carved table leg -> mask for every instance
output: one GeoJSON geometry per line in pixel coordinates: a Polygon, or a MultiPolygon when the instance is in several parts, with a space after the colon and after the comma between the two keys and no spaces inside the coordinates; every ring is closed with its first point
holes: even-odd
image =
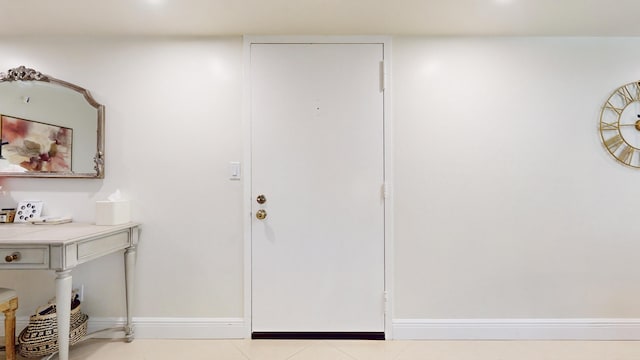
{"type": "Polygon", "coordinates": [[[125,267],[126,313],[127,318],[126,322],[125,331],[126,341],[129,342],[133,341],[134,337],[134,331],[132,319],[132,314],[134,291],[134,278],[136,258],[136,245],[126,249],[125,254],[125,267]]]}
{"type": "Polygon", "coordinates": [[[57,276],[55,280],[56,288],[56,301],[57,323],[58,333],[59,355],[59,360],[68,360],[69,356],[69,345],[70,319],[72,284],[71,270],[56,271],[57,276]]]}

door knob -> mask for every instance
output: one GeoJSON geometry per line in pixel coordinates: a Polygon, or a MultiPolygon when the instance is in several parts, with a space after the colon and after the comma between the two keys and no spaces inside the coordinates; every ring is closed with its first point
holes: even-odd
{"type": "Polygon", "coordinates": [[[265,210],[261,209],[256,212],[256,218],[260,220],[264,220],[267,216],[267,212],[265,210]]]}
{"type": "Polygon", "coordinates": [[[258,204],[262,204],[266,203],[266,199],[265,195],[261,194],[257,196],[256,200],[258,204]]]}

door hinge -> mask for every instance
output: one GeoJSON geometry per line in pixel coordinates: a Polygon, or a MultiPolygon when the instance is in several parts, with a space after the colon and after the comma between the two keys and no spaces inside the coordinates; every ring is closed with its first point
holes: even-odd
{"type": "Polygon", "coordinates": [[[388,307],[388,302],[389,298],[388,291],[385,290],[383,293],[384,299],[384,313],[386,316],[388,307]]]}
{"type": "Polygon", "coordinates": [[[382,186],[383,192],[383,197],[384,199],[388,199],[390,195],[390,187],[388,183],[384,183],[382,186]]]}
{"type": "Polygon", "coordinates": [[[386,88],[386,69],[384,60],[380,62],[380,74],[381,78],[380,81],[381,91],[383,91],[384,92],[386,88]]]}

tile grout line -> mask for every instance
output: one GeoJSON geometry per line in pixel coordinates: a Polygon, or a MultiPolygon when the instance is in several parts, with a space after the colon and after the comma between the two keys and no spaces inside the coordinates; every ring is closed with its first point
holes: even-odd
{"type": "Polygon", "coordinates": [[[286,358],[285,360],[289,360],[293,358],[295,356],[299,354],[309,348],[313,346],[313,343],[311,342],[307,342],[307,343],[303,348],[291,355],[286,358]]]}
{"type": "Polygon", "coordinates": [[[245,353],[240,347],[236,345],[234,341],[230,341],[228,340],[234,348],[240,352],[240,354],[248,360],[251,360],[248,354],[245,354],[245,353]]]}
{"type": "Polygon", "coordinates": [[[336,345],[330,344],[332,343],[325,342],[335,349],[341,353],[354,360],[360,360],[348,353],[343,350],[336,345]]]}

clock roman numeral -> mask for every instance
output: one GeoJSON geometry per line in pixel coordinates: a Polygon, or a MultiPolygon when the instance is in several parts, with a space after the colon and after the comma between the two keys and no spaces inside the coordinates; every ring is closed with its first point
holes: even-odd
{"type": "Polygon", "coordinates": [[[619,108],[615,106],[610,102],[612,101],[608,101],[605,105],[605,109],[608,109],[613,111],[617,113],[617,114],[619,117],[622,113],[624,109],[624,106],[623,108],[619,108]]]}
{"type": "Polygon", "coordinates": [[[636,101],[640,101],[640,82],[636,82],[636,83],[631,84],[635,94],[635,96],[634,100],[636,101]]]}
{"type": "Polygon", "coordinates": [[[630,103],[634,101],[634,99],[630,92],[629,91],[626,86],[619,88],[616,92],[624,101],[625,106],[630,103]]]}
{"type": "Polygon", "coordinates": [[[630,165],[632,159],[635,152],[634,148],[630,146],[625,146],[617,158],[622,162],[628,165],[630,165]]]}
{"type": "Polygon", "coordinates": [[[604,144],[608,148],[611,153],[615,152],[624,142],[621,136],[618,134],[606,140],[604,144]]]}
{"type": "Polygon", "coordinates": [[[606,130],[618,130],[619,126],[617,121],[610,123],[605,122],[601,122],[601,127],[600,125],[601,130],[605,131],[606,130]]]}

